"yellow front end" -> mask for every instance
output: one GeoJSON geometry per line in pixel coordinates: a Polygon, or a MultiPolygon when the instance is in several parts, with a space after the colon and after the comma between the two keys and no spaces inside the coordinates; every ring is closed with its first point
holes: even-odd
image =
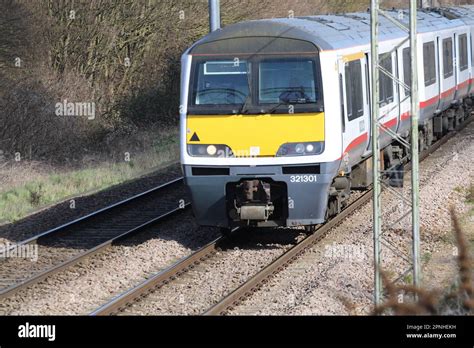
{"type": "Polygon", "coordinates": [[[280,114],[246,115],[187,115],[187,144],[218,144],[227,145],[236,156],[248,154],[255,157],[275,157],[281,145],[288,143],[325,142],[324,112],[318,113],[280,114]]]}

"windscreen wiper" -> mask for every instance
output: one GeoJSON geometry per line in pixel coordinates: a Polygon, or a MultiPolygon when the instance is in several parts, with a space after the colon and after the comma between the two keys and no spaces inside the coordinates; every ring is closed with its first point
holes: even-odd
{"type": "Polygon", "coordinates": [[[248,105],[251,100],[251,98],[250,93],[249,93],[246,98],[244,103],[242,105],[238,113],[239,114],[246,114],[248,111],[248,105]]]}

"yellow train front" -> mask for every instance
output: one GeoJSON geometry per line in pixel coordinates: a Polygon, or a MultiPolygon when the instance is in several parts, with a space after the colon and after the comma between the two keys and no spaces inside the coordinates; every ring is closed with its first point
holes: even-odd
{"type": "MultiPolygon", "coordinates": [[[[186,183],[191,196],[194,213],[199,224],[230,229],[237,226],[273,227],[278,226],[313,226],[325,221],[330,187],[340,167],[340,157],[328,162],[325,118],[319,50],[314,43],[301,38],[301,32],[297,30],[288,33],[288,26],[264,20],[230,26],[210,34],[189,49],[182,57],[181,120],[181,160],[186,183]]],[[[332,140],[340,154],[341,132],[332,140]]]]}

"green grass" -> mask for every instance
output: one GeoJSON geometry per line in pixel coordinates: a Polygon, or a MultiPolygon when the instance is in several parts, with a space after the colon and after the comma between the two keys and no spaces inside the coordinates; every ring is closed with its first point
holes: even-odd
{"type": "Polygon", "coordinates": [[[467,196],[466,198],[468,203],[473,204],[474,204],[474,183],[471,183],[471,184],[468,190],[467,196]]]}
{"type": "Polygon", "coordinates": [[[13,222],[18,220],[39,209],[75,196],[98,191],[124,182],[138,177],[155,168],[159,168],[168,163],[178,161],[178,137],[176,132],[162,137],[156,141],[151,152],[140,154],[131,154],[130,162],[104,163],[98,166],[34,177],[29,181],[8,189],[0,193],[0,221],[13,222]]]}
{"type": "Polygon", "coordinates": [[[425,264],[429,263],[430,259],[431,261],[432,255],[430,252],[425,252],[424,254],[423,252],[422,258],[422,262],[425,264]]]}

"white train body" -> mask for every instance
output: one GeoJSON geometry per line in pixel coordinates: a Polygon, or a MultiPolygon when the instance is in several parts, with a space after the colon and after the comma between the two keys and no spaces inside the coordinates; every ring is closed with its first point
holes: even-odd
{"type": "MultiPolygon", "coordinates": [[[[367,158],[371,157],[370,74],[370,19],[368,13],[343,14],[253,21],[235,24],[209,34],[186,51],[182,58],[181,119],[181,160],[186,181],[191,194],[195,215],[200,224],[230,228],[240,225],[271,226],[311,226],[324,222],[327,216],[339,212],[352,188],[366,188],[371,182],[367,158]]],[[[421,11],[418,16],[418,71],[420,114],[419,128],[423,146],[430,145],[432,141],[457,125],[471,111],[471,96],[474,89],[473,66],[474,6],[421,11]]],[[[381,122],[387,130],[381,130],[381,142],[387,154],[386,166],[396,165],[403,155],[390,136],[390,131],[408,139],[411,124],[408,92],[401,85],[381,74],[380,101],[381,122]]],[[[381,19],[379,53],[383,55],[398,46],[380,65],[409,86],[409,44],[406,33],[387,20],[381,19]]],[[[409,14],[406,10],[389,12],[408,25],[409,14]]]]}

